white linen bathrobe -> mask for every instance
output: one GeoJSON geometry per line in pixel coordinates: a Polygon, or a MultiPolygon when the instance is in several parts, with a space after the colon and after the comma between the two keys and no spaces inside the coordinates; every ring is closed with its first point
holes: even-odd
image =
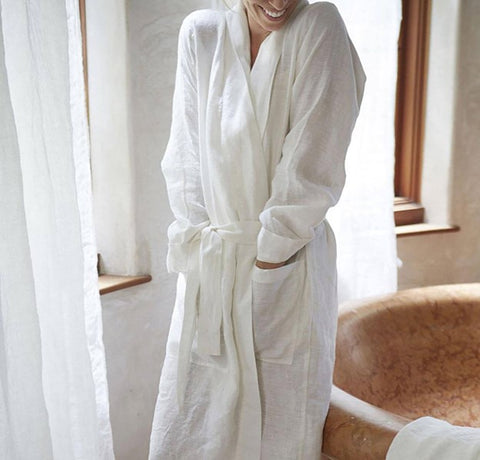
{"type": "Polygon", "coordinates": [[[337,202],[344,184],[344,159],[361,101],[365,77],[340,15],[331,3],[310,4],[301,0],[288,23],[281,30],[271,33],[263,43],[251,69],[248,21],[241,2],[231,11],[204,10],[193,13],[183,22],[179,42],[179,56],[170,140],[162,164],[175,221],[169,228],[168,269],[179,274],[176,300],[156,405],[150,448],[150,459],[208,460],[315,459],[320,457],[322,430],[329,403],[334,357],[334,347],[337,318],[335,240],[324,214],[337,202]],[[282,262],[295,255],[294,261],[278,269],[264,270],[254,266],[255,259],[271,262],[282,262]]]}

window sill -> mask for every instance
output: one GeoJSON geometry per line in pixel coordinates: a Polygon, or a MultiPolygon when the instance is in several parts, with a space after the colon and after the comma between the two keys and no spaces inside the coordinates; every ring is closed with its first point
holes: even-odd
{"type": "Polygon", "coordinates": [[[394,211],[395,229],[397,238],[430,234],[441,233],[456,232],[460,230],[459,226],[453,225],[443,225],[424,223],[424,208],[421,204],[404,197],[395,197],[394,206],[394,211]]]}
{"type": "Polygon", "coordinates": [[[98,281],[100,294],[101,295],[128,288],[134,286],[149,282],[153,279],[150,275],[128,276],[104,275],[99,275],[98,281]]]}
{"type": "Polygon", "coordinates": [[[432,234],[437,233],[443,233],[456,232],[460,230],[460,227],[455,225],[442,225],[422,223],[418,223],[416,224],[396,226],[395,229],[397,238],[420,235],[432,234]]]}
{"type": "Polygon", "coordinates": [[[395,197],[394,206],[394,214],[395,224],[397,227],[400,226],[419,224],[423,223],[424,219],[424,207],[419,203],[412,202],[412,201],[405,198],[399,197],[395,197]]]}

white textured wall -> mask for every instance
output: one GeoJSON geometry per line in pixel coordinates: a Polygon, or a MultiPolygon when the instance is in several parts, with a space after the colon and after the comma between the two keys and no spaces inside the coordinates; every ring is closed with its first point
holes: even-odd
{"type": "MultiPolygon", "coordinates": [[[[152,273],[153,281],[147,284],[102,296],[105,341],[110,397],[110,407],[116,460],[143,460],[147,458],[151,424],[171,312],[173,305],[175,276],[166,274],[165,263],[167,226],[172,219],[168,206],[160,164],[168,138],[171,116],[170,112],[176,61],[177,34],[182,19],[192,10],[207,6],[208,1],[196,0],[130,0],[126,2],[107,0],[97,1],[87,0],[89,28],[89,60],[97,61],[97,75],[90,66],[90,78],[98,88],[96,94],[104,103],[97,102],[97,110],[107,110],[118,107],[108,96],[117,90],[123,104],[121,120],[129,119],[125,130],[116,132],[107,124],[103,133],[103,143],[109,128],[112,143],[94,151],[103,165],[114,168],[121,152],[131,159],[128,176],[121,174],[102,200],[108,200],[108,193],[114,198],[112,206],[118,207],[103,216],[99,210],[96,217],[100,226],[111,226],[122,242],[123,231],[135,237],[136,254],[133,261],[137,272],[152,273]],[[133,212],[134,228],[115,227],[111,214],[123,216],[133,212]],[[134,200],[125,210],[116,198],[125,195],[124,185],[132,188],[134,200]],[[96,46],[94,37],[117,48],[114,54],[105,53],[106,46],[96,46]],[[113,64],[122,62],[126,67],[120,66],[118,80],[112,77],[113,64]],[[122,9],[127,26],[124,36],[120,25],[122,9]],[[103,94],[99,93],[101,84],[108,78],[112,78],[103,94]],[[118,43],[109,39],[116,23],[118,43]],[[127,177],[128,183],[123,185],[121,177],[127,177]],[[127,72],[124,79],[122,68],[127,72]]],[[[110,244],[102,239],[99,243],[110,244]]]]}
{"type": "Polygon", "coordinates": [[[133,154],[130,143],[131,114],[129,108],[129,75],[127,45],[126,8],[122,1],[114,0],[86,0],[89,81],[90,135],[92,155],[92,180],[94,196],[93,200],[98,250],[102,256],[103,269],[110,273],[135,274],[136,270],[135,257],[135,179],[132,168],[133,154]]]}
{"type": "Polygon", "coordinates": [[[403,263],[399,273],[399,288],[451,283],[480,281],[480,79],[480,2],[476,0],[444,0],[433,3],[433,15],[430,62],[425,144],[424,183],[422,189],[427,207],[427,216],[430,222],[447,223],[439,221],[446,213],[448,222],[461,226],[461,232],[454,233],[408,237],[398,240],[398,254],[403,263]],[[446,42],[445,37],[449,35],[455,40],[455,33],[459,33],[456,55],[452,51],[452,42],[446,42]],[[457,74],[452,76],[452,68],[457,74]]]}
{"type": "Polygon", "coordinates": [[[429,56],[429,69],[427,85],[426,129],[424,141],[424,152],[421,191],[422,202],[426,209],[426,217],[430,222],[445,223],[450,219],[450,167],[453,149],[455,105],[457,71],[456,67],[457,57],[460,4],[459,0],[443,0],[439,2],[432,2],[432,18],[430,28],[431,44],[429,56]]]}

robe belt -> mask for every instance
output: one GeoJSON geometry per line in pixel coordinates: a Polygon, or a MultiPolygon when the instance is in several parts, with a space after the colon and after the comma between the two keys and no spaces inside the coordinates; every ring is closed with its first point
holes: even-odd
{"type": "Polygon", "coordinates": [[[235,282],[235,248],[237,244],[246,245],[255,245],[261,226],[260,221],[236,221],[228,224],[204,227],[192,241],[188,259],[184,306],[184,317],[179,347],[177,383],[177,394],[179,406],[182,407],[184,398],[191,351],[195,333],[197,331],[197,345],[196,352],[202,355],[220,356],[221,352],[222,321],[224,313],[230,314],[233,301],[233,289],[235,282]]]}

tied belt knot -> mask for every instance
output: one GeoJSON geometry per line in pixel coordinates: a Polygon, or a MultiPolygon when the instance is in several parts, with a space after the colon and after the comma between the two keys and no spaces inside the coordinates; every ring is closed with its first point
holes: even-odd
{"type": "Polygon", "coordinates": [[[221,340],[223,315],[231,311],[233,299],[233,288],[235,283],[236,245],[255,245],[261,226],[260,221],[239,221],[221,225],[209,225],[198,231],[191,241],[191,249],[189,253],[185,292],[183,325],[180,339],[177,381],[177,393],[179,406],[183,406],[190,358],[195,332],[197,332],[197,352],[204,355],[219,356],[221,352],[221,340]]]}

